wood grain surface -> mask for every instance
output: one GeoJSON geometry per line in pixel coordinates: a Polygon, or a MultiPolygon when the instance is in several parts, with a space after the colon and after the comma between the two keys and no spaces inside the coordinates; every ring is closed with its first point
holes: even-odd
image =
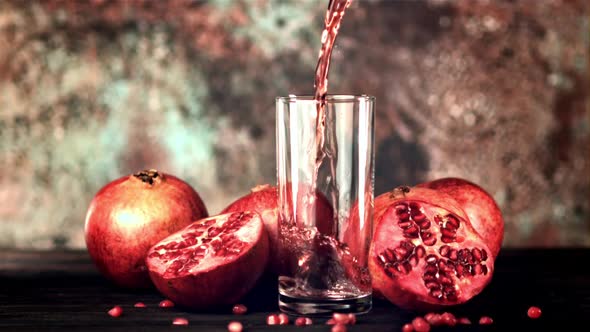
{"type": "MultiPolygon", "coordinates": [[[[245,331],[300,331],[330,331],[330,326],[325,325],[326,319],[314,318],[314,325],[306,327],[288,326],[266,326],[265,318],[269,313],[278,312],[277,303],[276,280],[269,278],[263,280],[242,302],[247,305],[249,312],[242,316],[233,315],[230,308],[219,308],[209,312],[192,312],[179,308],[158,308],[157,303],[164,298],[154,290],[132,291],[117,288],[98,274],[84,251],[46,252],[4,250],[0,254],[0,331],[227,331],[227,324],[234,319],[243,323],[245,331]],[[119,318],[111,318],[106,312],[114,305],[121,305],[125,313],[119,318]],[[172,326],[171,322],[176,317],[185,317],[190,321],[190,326],[172,326]],[[133,308],[134,302],[145,302],[147,308],[133,308]]],[[[454,314],[469,317],[476,324],[451,328],[436,327],[431,331],[535,331],[544,330],[559,331],[572,330],[585,331],[589,329],[587,323],[590,319],[590,250],[586,249],[507,249],[502,251],[497,263],[493,281],[484,292],[465,305],[449,309],[454,314]],[[542,308],[543,314],[539,320],[530,320],[525,313],[532,304],[542,308]],[[483,314],[494,318],[494,325],[480,326],[476,323],[483,314]]],[[[348,327],[348,331],[401,331],[401,326],[415,317],[417,313],[401,310],[386,302],[375,300],[373,310],[368,314],[359,317],[357,325],[348,327]]]]}

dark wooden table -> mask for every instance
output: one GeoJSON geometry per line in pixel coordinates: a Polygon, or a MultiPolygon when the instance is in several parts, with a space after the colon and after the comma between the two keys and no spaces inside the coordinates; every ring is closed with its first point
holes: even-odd
{"type": "MultiPolygon", "coordinates": [[[[315,319],[313,326],[306,327],[288,326],[265,326],[265,317],[272,312],[277,312],[276,281],[264,280],[243,302],[249,307],[249,313],[243,316],[232,315],[230,308],[220,309],[215,312],[201,313],[188,312],[179,308],[162,309],[156,305],[163,298],[155,291],[134,292],[116,288],[98,274],[84,251],[53,252],[27,252],[5,251],[0,254],[0,331],[129,331],[227,331],[227,323],[236,319],[242,322],[246,331],[275,330],[292,331],[304,329],[310,331],[330,331],[330,327],[325,325],[325,319],[315,319]],[[123,306],[124,315],[118,318],[111,318],[106,311],[116,304],[123,306]],[[190,322],[190,326],[171,326],[172,319],[179,316],[187,318],[190,322]],[[146,303],[148,308],[134,308],[133,304],[139,301],[146,303]]],[[[590,249],[556,249],[552,250],[503,250],[496,264],[496,271],[493,281],[484,292],[467,304],[450,310],[456,314],[468,316],[475,325],[449,328],[436,327],[432,331],[536,331],[540,330],[563,331],[567,330],[588,331],[590,327],[586,325],[590,317],[590,249]],[[543,310],[543,316],[537,320],[527,318],[526,312],[530,305],[539,305],[543,310]],[[477,319],[484,314],[493,317],[495,323],[490,326],[477,326],[477,319]]],[[[376,301],[373,310],[368,314],[360,317],[357,325],[349,327],[348,331],[400,331],[403,324],[411,320],[417,314],[401,310],[386,302],[376,301]]]]}

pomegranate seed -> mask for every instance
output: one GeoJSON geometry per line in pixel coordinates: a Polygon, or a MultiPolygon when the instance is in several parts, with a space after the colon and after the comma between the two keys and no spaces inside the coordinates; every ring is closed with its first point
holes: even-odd
{"type": "Polygon", "coordinates": [[[356,323],[356,315],[351,313],[349,313],[348,316],[348,323],[352,325],[355,325],[356,323]]]}
{"type": "Polygon", "coordinates": [[[166,299],[159,303],[159,307],[165,308],[174,307],[174,303],[170,300],[166,299]]]}
{"type": "Polygon", "coordinates": [[[242,332],[243,330],[243,326],[240,322],[234,321],[233,321],[228,324],[228,331],[231,332],[242,332]]]}
{"type": "Polygon", "coordinates": [[[420,317],[416,317],[412,322],[413,327],[416,332],[429,332],[430,330],[430,325],[424,318],[420,317]]]}
{"type": "Polygon", "coordinates": [[[279,319],[278,315],[274,314],[270,314],[272,315],[268,315],[266,321],[268,326],[269,325],[278,325],[279,323],[279,319]]]}
{"type": "Polygon", "coordinates": [[[142,302],[138,302],[134,304],[134,307],[139,308],[144,308],[147,306],[142,302]]]}
{"type": "Polygon", "coordinates": [[[469,319],[465,317],[462,317],[458,319],[458,323],[460,324],[467,325],[472,324],[470,320],[469,319]]]}
{"type": "Polygon", "coordinates": [[[310,318],[304,317],[298,317],[295,321],[295,325],[299,326],[312,325],[313,323],[313,322],[310,318]]]}
{"type": "Polygon", "coordinates": [[[528,310],[527,314],[529,318],[534,319],[536,319],[540,317],[542,313],[542,312],[540,308],[535,306],[531,306],[528,310]]]}
{"type": "Polygon", "coordinates": [[[482,325],[488,325],[493,323],[493,319],[490,317],[486,316],[482,316],[479,321],[479,324],[482,325]]]}
{"type": "Polygon", "coordinates": [[[289,323],[289,319],[288,315],[284,314],[285,313],[281,313],[278,315],[279,325],[288,325],[289,323]]]}
{"type": "Polygon", "coordinates": [[[113,317],[118,317],[122,315],[123,311],[121,307],[117,305],[108,311],[108,314],[113,317]]]}
{"type": "Polygon", "coordinates": [[[414,328],[412,324],[405,324],[402,328],[402,332],[414,332],[414,328]]]}
{"type": "Polygon", "coordinates": [[[247,308],[245,305],[241,304],[237,304],[233,306],[232,311],[234,314],[239,315],[245,314],[247,312],[247,308]]]}
{"type": "Polygon", "coordinates": [[[457,321],[455,317],[452,313],[450,313],[446,312],[441,315],[441,323],[452,327],[456,325],[457,321]]]}
{"type": "Polygon", "coordinates": [[[174,317],[172,324],[175,325],[189,325],[189,321],[185,318],[181,317],[176,317],[175,319],[174,317]]]}
{"type": "Polygon", "coordinates": [[[346,325],[342,324],[336,324],[332,327],[331,332],[346,332],[347,330],[346,325]]]}
{"type": "Polygon", "coordinates": [[[295,321],[295,325],[298,326],[304,326],[305,324],[305,317],[298,317],[295,321]]]}
{"type": "Polygon", "coordinates": [[[429,313],[425,315],[424,318],[427,322],[433,326],[437,326],[442,324],[442,319],[440,314],[434,313],[429,313]]]}
{"type": "Polygon", "coordinates": [[[340,313],[334,313],[333,316],[333,318],[336,324],[348,324],[349,322],[349,316],[348,314],[340,313]]]}

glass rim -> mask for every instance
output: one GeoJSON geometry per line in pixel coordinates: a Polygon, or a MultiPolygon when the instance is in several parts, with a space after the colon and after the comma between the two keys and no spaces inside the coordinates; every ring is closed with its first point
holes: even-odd
{"type": "MultiPolygon", "coordinates": [[[[327,94],[326,97],[326,102],[331,104],[336,103],[366,102],[374,102],[376,97],[369,95],[335,94],[327,94]]],[[[313,95],[290,95],[288,96],[282,96],[276,97],[276,102],[290,103],[294,103],[299,101],[315,103],[319,103],[318,102],[313,95]]]]}

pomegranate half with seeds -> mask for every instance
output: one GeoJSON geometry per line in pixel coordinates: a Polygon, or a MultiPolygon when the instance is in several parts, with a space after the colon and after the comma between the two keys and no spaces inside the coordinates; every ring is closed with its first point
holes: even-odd
{"type": "Polygon", "coordinates": [[[131,288],[142,288],[152,286],[145,264],[146,252],[157,242],[197,220],[208,216],[207,210],[199,195],[189,184],[174,176],[153,169],[146,170],[111,181],[96,193],[87,211],[85,223],[85,240],[88,252],[100,272],[120,286],[131,288]]]}
{"type": "Polygon", "coordinates": [[[149,250],[147,257],[147,264],[152,281],[160,292],[175,303],[190,308],[199,309],[235,303],[251,290],[264,271],[268,258],[268,237],[261,218],[256,212],[236,212],[223,214],[200,220],[162,240],[149,250]]]}
{"type": "Polygon", "coordinates": [[[504,220],[500,209],[491,195],[481,187],[469,181],[458,178],[443,178],[417,185],[417,187],[421,187],[433,189],[447,194],[451,196],[457,201],[468,217],[474,229],[486,240],[492,254],[497,257],[502,245],[504,234],[504,220]]]}
{"type": "Polygon", "coordinates": [[[428,309],[463,303],[480,293],[491,280],[494,268],[494,257],[486,243],[471,225],[465,213],[454,199],[448,195],[430,189],[401,187],[375,198],[374,232],[369,259],[369,267],[375,291],[402,308],[411,309],[428,309]]]}

